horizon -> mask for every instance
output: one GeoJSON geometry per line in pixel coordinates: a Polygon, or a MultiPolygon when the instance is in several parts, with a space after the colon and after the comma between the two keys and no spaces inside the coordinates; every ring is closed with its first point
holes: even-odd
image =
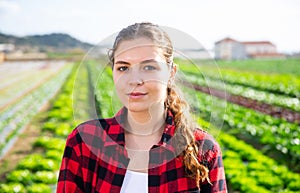
{"type": "Polygon", "coordinates": [[[167,0],[163,2],[155,1],[142,3],[137,0],[130,0],[125,2],[116,0],[105,2],[89,1],[86,3],[79,1],[72,1],[68,0],[62,2],[54,1],[42,3],[36,0],[30,1],[29,3],[24,0],[13,1],[5,0],[0,0],[0,32],[2,33],[21,37],[35,35],[44,35],[54,33],[58,33],[67,34],[85,43],[96,44],[125,27],[133,23],[147,21],[163,26],[171,27],[177,29],[186,33],[200,42],[208,50],[213,48],[214,43],[224,38],[229,37],[239,41],[269,41],[276,45],[278,52],[285,53],[296,53],[300,51],[300,41],[298,37],[300,33],[300,26],[295,24],[300,16],[300,2],[295,0],[279,1],[266,0],[262,1],[256,0],[239,2],[238,0],[229,0],[225,2],[218,0],[214,0],[209,2],[204,0],[199,1],[193,0],[188,3],[167,0]]]}
{"type": "MultiPolygon", "coordinates": [[[[66,35],[70,36],[72,38],[77,39],[75,40],[82,42],[80,43],[90,44],[92,46],[97,46],[97,43],[92,43],[83,41],[74,37],[71,35],[67,33],[59,32],[53,32],[42,34],[32,34],[28,35],[20,36],[13,34],[11,34],[3,33],[1,30],[0,33],[6,35],[10,35],[18,38],[22,38],[30,36],[43,36],[55,34],[66,35]]],[[[296,54],[300,53],[300,49],[299,51],[289,52],[278,52],[280,53],[288,55],[292,54],[296,54]]],[[[228,37],[228,36],[214,42],[214,46],[215,44],[215,43],[220,41],[221,40],[228,38],[230,38],[234,40],[238,41],[240,40],[234,39],[236,38],[228,37]]],[[[266,40],[261,40],[259,41],[252,41],[255,42],[269,42],[273,44],[273,42],[266,40]]],[[[213,51],[214,47],[210,48],[212,49],[206,49],[205,47],[205,50],[209,52],[213,51]]],[[[241,42],[247,42],[249,41],[239,41],[241,42]]],[[[276,44],[275,45],[277,48],[276,44]]]]}

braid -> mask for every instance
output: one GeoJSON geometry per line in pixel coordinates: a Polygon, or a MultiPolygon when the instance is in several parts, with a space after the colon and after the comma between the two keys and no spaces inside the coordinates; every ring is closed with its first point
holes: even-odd
{"type": "Polygon", "coordinates": [[[181,154],[183,158],[183,164],[184,164],[187,176],[195,179],[199,188],[200,186],[200,182],[204,182],[206,179],[210,184],[209,174],[208,176],[209,170],[204,165],[199,162],[198,158],[199,150],[194,138],[193,131],[195,131],[191,128],[195,128],[189,118],[190,117],[189,112],[189,106],[186,101],[183,100],[178,94],[179,90],[178,92],[174,85],[173,87],[168,86],[167,91],[168,93],[167,106],[174,116],[174,120],[176,128],[176,131],[174,136],[177,145],[176,150],[178,151],[185,150],[182,152],[176,152],[181,154]]]}

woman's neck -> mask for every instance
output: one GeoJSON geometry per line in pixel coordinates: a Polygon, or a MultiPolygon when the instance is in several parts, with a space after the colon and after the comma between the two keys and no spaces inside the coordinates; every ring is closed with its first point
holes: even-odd
{"type": "Polygon", "coordinates": [[[149,110],[141,112],[141,111],[138,112],[128,111],[127,119],[128,123],[126,130],[131,133],[137,135],[150,135],[155,133],[159,130],[161,130],[165,123],[166,113],[164,109],[165,108],[150,108],[149,110]]]}

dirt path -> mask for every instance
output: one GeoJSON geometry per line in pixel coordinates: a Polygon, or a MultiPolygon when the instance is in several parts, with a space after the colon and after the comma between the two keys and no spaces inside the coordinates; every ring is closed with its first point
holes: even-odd
{"type": "Polygon", "coordinates": [[[243,96],[233,95],[229,93],[225,93],[224,91],[216,89],[201,86],[194,84],[189,83],[185,82],[187,83],[182,83],[186,86],[205,93],[215,96],[219,98],[224,99],[232,103],[236,104],[267,114],[277,118],[282,118],[292,123],[296,123],[300,124],[300,113],[281,107],[268,104],[260,102],[259,101],[244,97],[243,96]]]}

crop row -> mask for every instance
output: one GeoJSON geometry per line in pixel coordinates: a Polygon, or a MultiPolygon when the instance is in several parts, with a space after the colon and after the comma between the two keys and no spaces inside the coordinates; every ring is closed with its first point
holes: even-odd
{"type": "MultiPolygon", "coordinates": [[[[182,60],[176,60],[180,64],[180,68],[192,72],[199,72],[199,69],[203,75],[204,74],[206,78],[216,79],[219,80],[220,78],[219,73],[222,73],[222,78],[226,83],[243,85],[248,87],[252,87],[264,91],[268,91],[288,95],[295,98],[299,98],[300,94],[300,79],[298,75],[290,74],[283,74],[282,72],[272,73],[266,73],[244,70],[245,71],[240,70],[224,68],[216,68],[212,66],[208,66],[204,65],[196,67],[196,65],[190,64],[186,61],[182,60]]],[[[270,64],[270,68],[272,68],[272,64],[270,64]]],[[[295,63],[294,66],[299,65],[295,63]]]]}
{"type": "Polygon", "coordinates": [[[1,74],[0,80],[1,84],[0,89],[0,109],[2,109],[13,103],[17,100],[41,85],[46,81],[53,77],[56,74],[65,66],[66,62],[62,61],[42,61],[34,62],[14,62],[1,64],[0,70],[1,74]]]}
{"type": "MultiPolygon", "coordinates": [[[[59,166],[60,165],[67,135],[71,132],[77,123],[73,122],[72,98],[72,94],[75,80],[76,70],[75,66],[56,99],[53,102],[51,110],[48,112],[46,122],[44,122],[41,129],[42,131],[41,137],[37,138],[33,145],[34,149],[39,153],[30,154],[20,161],[15,169],[6,175],[6,182],[0,185],[0,192],[7,193],[13,192],[36,193],[40,192],[46,193],[55,191],[57,181],[59,166]]],[[[78,81],[81,81],[83,90],[81,91],[86,92],[87,84],[86,86],[87,73],[83,73],[78,81]]],[[[81,98],[81,100],[88,100],[85,98],[81,98]]]]}
{"type": "Polygon", "coordinates": [[[16,104],[10,107],[4,111],[0,114],[0,152],[4,154],[13,144],[16,139],[17,139],[18,133],[22,132],[22,131],[30,121],[36,113],[38,113],[43,105],[51,98],[55,95],[63,83],[65,82],[66,78],[70,72],[71,67],[68,64],[62,71],[46,82],[40,87],[30,93],[23,98],[16,104]]]}
{"type": "Polygon", "coordinates": [[[16,77],[21,79],[17,81],[8,82],[10,84],[3,88],[1,88],[1,95],[4,97],[1,97],[1,103],[4,104],[9,103],[15,99],[29,92],[43,83],[43,81],[47,81],[47,79],[51,79],[53,75],[54,74],[51,74],[36,72],[35,73],[27,72],[26,77],[16,77]]]}
{"type": "Polygon", "coordinates": [[[224,100],[199,92],[193,90],[185,87],[184,90],[187,95],[196,97],[196,100],[190,100],[201,112],[201,116],[208,121],[215,112],[217,116],[224,121],[227,131],[235,135],[240,135],[256,144],[262,144],[264,148],[261,148],[266,152],[276,152],[281,154],[285,157],[281,161],[288,165],[293,166],[296,171],[300,168],[298,164],[300,159],[300,151],[299,147],[300,143],[299,137],[300,133],[299,125],[290,123],[282,119],[275,118],[269,115],[266,115],[253,110],[249,109],[230,103],[226,103],[226,111],[222,111],[218,110],[224,105],[224,100]]]}
{"type": "Polygon", "coordinates": [[[97,104],[101,107],[99,114],[101,114],[101,117],[109,117],[115,114],[117,110],[121,107],[120,101],[118,100],[116,95],[114,91],[114,88],[112,78],[112,72],[110,68],[108,67],[106,68],[99,64],[95,62],[90,62],[88,66],[89,73],[91,77],[91,81],[93,82],[94,91],[97,104]]]}
{"type": "Polygon", "coordinates": [[[272,93],[260,90],[255,89],[252,87],[248,87],[243,85],[233,84],[225,84],[225,86],[223,82],[217,80],[206,78],[207,79],[202,79],[195,75],[190,74],[187,78],[187,80],[193,83],[195,83],[202,86],[207,86],[208,81],[209,83],[209,87],[210,87],[222,90],[225,87],[226,92],[228,92],[232,94],[242,96],[262,102],[273,105],[275,105],[290,109],[296,111],[300,112],[300,99],[295,97],[291,97],[289,96],[272,93]]]}
{"type": "Polygon", "coordinates": [[[0,69],[1,74],[0,81],[3,83],[0,88],[2,89],[9,85],[12,83],[20,82],[23,78],[27,79],[27,76],[30,74],[34,76],[38,73],[42,73],[47,72],[47,73],[43,75],[55,73],[60,70],[64,65],[65,61],[27,61],[17,62],[13,61],[15,62],[5,62],[1,64],[0,69]]]}
{"type": "MultiPolygon", "coordinates": [[[[238,79],[245,79],[245,77],[240,77],[240,75],[232,75],[237,82],[231,81],[227,81],[225,77],[229,75],[223,74],[223,69],[221,70],[225,83],[221,81],[219,76],[217,80],[217,76],[213,77],[213,72],[207,73],[205,70],[205,76],[199,76],[199,73],[194,73],[196,72],[191,69],[186,68],[188,67],[184,67],[184,72],[188,74],[185,77],[186,80],[197,84],[201,86],[206,86],[218,89],[223,90],[232,94],[242,96],[262,102],[273,105],[275,105],[290,109],[296,111],[300,111],[300,98],[298,97],[285,95],[277,93],[271,93],[273,92],[258,89],[252,85],[240,84],[238,79]]],[[[253,79],[251,82],[255,82],[253,79]]],[[[249,81],[251,80],[246,79],[249,81]]],[[[243,72],[238,72],[241,73],[243,72]]],[[[276,83],[271,83],[274,84],[276,83]]]]}
{"type": "Polygon", "coordinates": [[[300,174],[291,172],[286,166],[278,164],[276,161],[266,156],[261,152],[249,145],[231,135],[225,133],[216,128],[211,124],[200,118],[197,120],[201,126],[212,133],[218,133],[215,135],[222,149],[226,178],[229,183],[229,187],[235,191],[238,191],[242,193],[270,193],[274,192],[283,193],[293,193],[300,191],[300,174]]]}

